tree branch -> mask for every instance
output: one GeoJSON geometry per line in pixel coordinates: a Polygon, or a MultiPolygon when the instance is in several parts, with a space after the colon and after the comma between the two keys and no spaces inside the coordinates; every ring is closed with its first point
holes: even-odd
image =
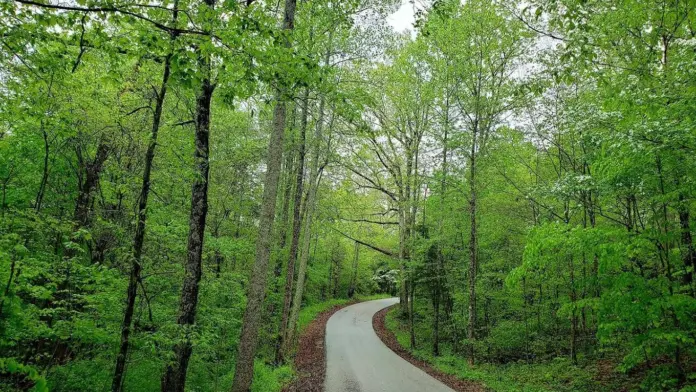
{"type": "Polygon", "coordinates": [[[363,241],[359,240],[348,235],[335,228],[331,228],[340,234],[345,237],[357,243],[367,247],[390,257],[396,258],[399,256],[398,255],[391,251],[387,250],[381,248],[363,241]]]}

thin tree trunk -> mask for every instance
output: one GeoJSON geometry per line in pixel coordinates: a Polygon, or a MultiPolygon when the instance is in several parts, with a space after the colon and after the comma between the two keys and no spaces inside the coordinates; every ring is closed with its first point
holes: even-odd
{"type": "MultiPolygon", "coordinates": [[[[196,176],[192,187],[187,250],[187,259],[179,309],[178,325],[184,330],[195,323],[195,319],[198,301],[199,286],[202,270],[202,253],[204,242],[205,225],[208,209],[209,151],[209,141],[211,114],[211,103],[215,85],[211,80],[211,74],[210,55],[200,59],[201,67],[204,74],[200,92],[197,98],[196,107],[195,152],[194,156],[196,176]]],[[[188,364],[193,349],[189,335],[185,340],[176,344],[174,348],[174,361],[167,364],[162,381],[161,388],[162,392],[183,392],[185,387],[186,375],[188,364]]],[[[212,9],[214,5],[214,0],[206,0],[206,4],[212,9]]]]}
{"type": "MultiPolygon", "coordinates": [[[[284,165],[282,169],[283,173],[287,173],[283,180],[285,186],[282,194],[283,202],[278,233],[278,248],[279,252],[274,270],[274,276],[277,278],[281,277],[283,266],[283,259],[282,252],[286,245],[290,206],[290,201],[292,197],[293,184],[291,172],[294,174],[295,154],[291,153],[287,153],[284,165]]],[[[290,140],[288,151],[292,151],[293,149],[294,140],[290,140]]],[[[278,293],[280,289],[280,283],[277,283],[275,288],[278,293]]],[[[294,110],[292,115],[293,117],[292,123],[295,122],[294,117],[296,116],[294,110]]]]}
{"type": "Polygon", "coordinates": [[[682,258],[683,260],[685,271],[683,278],[683,284],[686,285],[688,290],[692,297],[696,296],[693,287],[693,280],[694,268],[696,264],[696,251],[693,246],[692,237],[690,226],[690,212],[686,203],[684,195],[680,191],[678,208],[681,233],[681,242],[684,249],[682,258]]]}
{"type": "MultiPolygon", "coordinates": [[[[302,299],[310,251],[311,237],[311,227],[314,209],[315,208],[318,183],[319,179],[314,175],[312,181],[308,190],[304,226],[304,234],[296,287],[294,293],[286,339],[286,350],[290,350],[290,345],[294,342],[295,334],[299,312],[302,303],[302,299]]],[[[339,286],[335,283],[334,290],[339,286]]],[[[338,271],[337,267],[334,271],[338,271]]]]}
{"type": "Polygon", "coordinates": [[[409,293],[410,291],[409,312],[409,322],[410,344],[410,348],[415,351],[416,347],[416,341],[414,319],[414,313],[415,291],[415,279],[411,278],[409,282],[410,288],[409,293]]]}
{"type": "Polygon", "coordinates": [[[348,298],[353,298],[355,294],[356,289],[358,269],[359,253],[359,245],[356,241],[354,244],[354,256],[352,268],[352,273],[350,285],[348,294],[348,298]]]}
{"type": "MultiPolygon", "coordinates": [[[[141,259],[146,229],[147,207],[151,184],[150,183],[152,169],[164,102],[168,85],[172,55],[170,54],[165,57],[164,67],[160,90],[157,95],[150,138],[146,153],[137,214],[138,218],[133,243],[131,267],[127,292],[126,306],[121,331],[120,349],[117,358],[115,370],[112,380],[112,392],[121,392],[127,356],[129,349],[129,338],[137,294],[137,286],[141,278],[141,259]]],[[[175,2],[174,11],[174,20],[176,21],[177,6],[175,2]]]]}
{"type": "MultiPolygon", "coordinates": [[[[312,220],[317,198],[318,188],[320,184],[323,167],[319,166],[321,143],[323,139],[324,108],[325,100],[322,96],[319,107],[319,117],[312,143],[313,150],[307,194],[306,205],[305,210],[304,233],[297,283],[292,304],[286,341],[288,346],[294,342],[297,325],[304,289],[307,267],[310,253],[312,220]]],[[[326,63],[329,63],[330,50],[326,52],[326,63]]],[[[335,283],[334,292],[335,292],[339,284],[335,283]]],[[[330,34],[329,39],[331,43],[332,35],[330,34]]],[[[340,271],[336,267],[334,271],[340,271]]]]}
{"type": "Polygon", "coordinates": [[[302,199],[304,192],[304,179],[306,147],[306,134],[308,115],[308,105],[309,89],[305,88],[302,100],[302,115],[298,145],[298,161],[295,180],[295,191],[293,203],[293,215],[292,236],[289,256],[286,271],[286,276],[283,307],[281,319],[281,324],[280,343],[277,348],[276,353],[276,362],[282,362],[288,351],[287,348],[289,342],[286,341],[288,325],[288,321],[291,304],[296,263],[300,237],[302,217],[302,199]]]}
{"type": "MultiPolygon", "coordinates": [[[[273,119],[273,130],[269,143],[267,163],[267,171],[265,176],[255,260],[247,296],[248,301],[244,315],[232,388],[232,392],[249,392],[253,378],[253,367],[258,341],[259,324],[262,317],[263,302],[267,284],[267,273],[270,255],[278,185],[283,155],[283,140],[285,128],[287,91],[281,87],[277,92],[276,103],[273,119]]],[[[283,29],[287,34],[294,29],[296,0],[285,0],[283,29]]],[[[289,49],[292,45],[290,39],[286,36],[285,47],[289,49]]]]}
{"type": "Polygon", "coordinates": [[[2,218],[4,223],[7,206],[7,191],[8,185],[12,179],[14,172],[16,166],[12,165],[9,170],[8,176],[3,179],[2,190],[2,197],[0,201],[0,209],[2,212],[2,218]]]}
{"type": "Polygon", "coordinates": [[[476,150],[477,128],[477,123],[474,128],[469,161],[470,200],[469,202],[470,224],[470,233],[469,250],[470,256],[468,272],[469,276],[469,288],[468,325],[467,334],[469,354],[468,363],[472,366],[475,362],[475,349],[474,345],[476,326],[476,286],[477,262],[477,226],[476,213],[477,191],[475,182],[476,180],[476,150]]]}
{"type": "Polygon", "coordinates": [[[433,342],[432,348],[433,356],[438,357],[440,354],[439,344],[440,308],[440,297],[441,295],[439,287],[439,278],[436,278],[436,285],[435,292],[433,296],[433,309],[434,313],[433,318],[433,342]]]}
{"type": "Polygon", "coordinates": [[[49,163],[50,147],[48,139],[48,135],[45,129],[44,121],[42,118],[41,123],[41,130],[44,143],[44,148],[43,167],[42,176],[38,192],[36,197],[35,210],[38,213],[41,209],[44,195],[48,180],[49,174],[49,163]]]}
{"type": "Polygon", "coordinates": [[[571,360],[573,364],[577,364],[577,338],[578,320],[576,307],[577,295],[575,284],[575,275],[574,264],[572,255],[569,260],[570,282],[570,296],[572,308],[571,311],[571,325],[570,348],[570,354],[571,360]]]}
{"type": "Polygon", "coordinates": [[[445,102],[445,119],[443,139],[443,155],[441,167],[442,177],[440,187],[441,196],[440,197],[440,213],[438,217],[438,249],[436,271],[436,278],[435,282],[436,286],[435,294],[433,300],[434,315],[433,324],[433,356],[440,356],[439,342],[440,338],[439,330],[440,325],[440,304],[442,292],[441,288],[444,271],[444,242],[443,238],[444,232],[444,218],[447,184],[446,180],[448,169],[448,146],[449,126],[450,122],[449,115],[449,95],[447,95],[445,102]]]}
{"type": "Polygon", "coordinates": [[[10,289],[12,285],[12,280],[14,279],[16,266],[16,258],[13,253],[11,257],[11,261],[10,272],[4,291],[2,299],[0,299],[0,320],[4,320],[3,311],[5,299],[9,298],[10,294],[10,289]]]}
{"type": "Polygon", "coordinates": [[[408,294],[406,266],[406,221],[403,203],[403,192],[400,192],[401,194],[399,202],[400,206],[398,211],[399,217],[399,251],[400,273],[401,277],[400,282],[400,311],[401,317],[407,316],[409,307],[408,304],[409,299],[408,294]]]}

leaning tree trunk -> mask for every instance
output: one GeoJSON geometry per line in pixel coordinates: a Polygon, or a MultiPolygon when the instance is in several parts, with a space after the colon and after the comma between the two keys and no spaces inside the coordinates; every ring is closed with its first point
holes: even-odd
{"type": "MultiPolygon", "coordinates": [[[[150,138],[145,157],[145,161],[138,207],[136,228],[133,243],[131,267],[127,292],[126,306],[121,330],[121,337],[119,353],[117,357],[115,371],[112,380],[112,392],[118,392],[122,391],[122,384],[125,371],[126,360],[129,349],[129,339],[137,294],[137,286],[141,278],[141,258],[145,235],[147,215],[147,207],[150,190],[150,182],[152,166],[154,160],[163,107],[170,75],[171,61],[172,55],[170,54],[165,57],[163,74],[160,89],[157,94],[150,138]]],[[[174,15],[175,22],[177,6],[175,2],[174,15]]]]}
{"type": "MultiPolygon", "coordinates": [[[[283,138],[285,129],[287,90],[280,86],[277,92],[276,104],[273,119],[273,130],[269,143],[267,162],[267,170],[265,176],[255,260],[247,296],[248,300],[243,320],[232,388],[232,392],[249,392],[252,383],[254,359],[258,343],[258,335],[267,283],[267,273],[271,250],[272,236],[272,231],[275,215],[277,192],[283,155],[283,138]]],[[[287,34],[294,29],[296,0],[286,0],[284,14],[283,29],[287,34]]],[[[285,47],[292,48],[291,40],[286,36],[285,47]]]]}
{"type": "MultiPolygon", "coordinates": [[[[205,73],[196,105],[195,155],[194,155],[196,176],[192,187],[191,206],[185,273],[180,301],[178,323],[182,330],[187,330],[195,321],[198,300],[199,286],[202,270],[202,254],[206,219],[208,208],[209,150],[209,140],[211,113],[211,102],[215,86],[211,81],[210,56],[201,59],[202,68],[205,73]]],[[[167,364],[161,386],[162,392],[184,392],[187,367],[192,351],[192,344],[188,335],[184,340],[174,346],[174,360],[167,364]]],[[[206,1],[211,9],[214,5],[213,0],[206,1]]]]}

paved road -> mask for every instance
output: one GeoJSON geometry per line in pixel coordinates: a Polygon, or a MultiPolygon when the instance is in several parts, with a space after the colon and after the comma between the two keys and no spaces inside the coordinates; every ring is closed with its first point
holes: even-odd
{"type": "Polygon", "coordinates": [[[333,315],[327,323],[326,332],[327,367],[325,391],[330,392],[453,392],[451,389],[400,357],[383,344],[373,329],[372,324],[373,315],[383,308],[398,303],[398,298],[393,298],[360,303],[344,308],[333,315]]]}

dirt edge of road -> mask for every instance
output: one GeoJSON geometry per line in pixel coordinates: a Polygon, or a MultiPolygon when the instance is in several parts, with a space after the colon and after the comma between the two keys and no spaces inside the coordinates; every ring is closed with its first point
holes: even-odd
{"type": "Polygon", "coordinates": [[[294,360],[294,367],[296,375],[292,382],[283,388],[283,392],[323,392],[326,372],[326,360],[325,343],[326,325],[330,317],[339,310],[359,302],[356,300],[343,304],[337,305],[322,312],[304,329],[299,339],[297,353],[294,360]]]}
{"type": "Polygon", "coordinates": [[[398,305],[394,305],[381,310],[375,314],[372,321],[374,330],[385,345],[398,355],[404,359],[457,392],[485,392],[488,390],[480,384],[472,381],[464,380],[458,378],[452,375],[441,372],[434,368],[428,363],[422,360],[417,359],[407,350],[401,346],[393,332],[388,329],[385,324],[385,318],[387,313],[398,305]]]}

